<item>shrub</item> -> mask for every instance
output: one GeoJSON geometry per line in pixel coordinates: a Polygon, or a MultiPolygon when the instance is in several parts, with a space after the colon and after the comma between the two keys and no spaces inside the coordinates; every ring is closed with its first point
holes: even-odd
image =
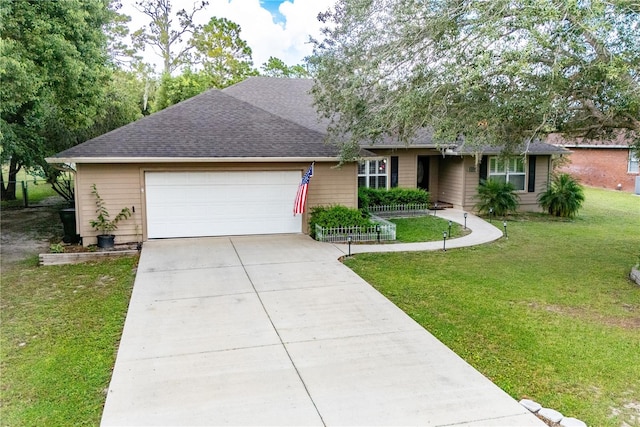
{"type": "Polygon", "coordinates": [[[554,215],[558,217],[564,217],[573,218],[582,205],[585,199],[583,188],[577,181],[568,174],[563,173],[555,176],[552,180],[548,189],[538,196],[538,201],[542,208],[546,210],[550,215],[554,215]]]}
{"type": "Polygon", "coordinates": [[[326,228],[349,227],[359,226],[360,227],[366,227],[372,224],[370,220],[360,210],[348,208],[340,205],[335,205],[331,206],[317,206],[310,209],[310,219],[309,224],[311,237],[315,238],[315,230],[316,224],[326,228]]]}
{"type": "Polygon", "coordinates": [[[512,183],[493,180],[487,180],[481,182],[477,189],[478,194],[475,197],[478,201],[475,208],[480,212],[486,214],[493,208],[494,215],[503,216],[516,211],[519,205],[519,198],[512,183]]]}
{"type": "Polygon", "coordinates": [[[410,204],[428,204],[430,197],[429,193],[421,189],[413,189],[396,187],[389,190],[361,187],[358,192],[359,206],[362,209],[368,209],[369,206],[391,205],[410,204]]]}

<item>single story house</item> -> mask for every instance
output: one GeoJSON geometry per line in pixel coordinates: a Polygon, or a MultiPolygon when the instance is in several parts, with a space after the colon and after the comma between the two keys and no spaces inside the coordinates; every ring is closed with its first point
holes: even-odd
{"type": "Polygon", "coordinates": [[[571,150],[567,163],[558,170],[567,173],[578,179],[581,183],[591,186],[640,193],[640,175],[639,158],[631,151],[629,141],[622,136],[608,140],[604,139],[598,140],[580,138],[571,140],[562,138],[558,135],[552,135],[547,139],[548,143],[571,150]]]}
{"type": "Polygon", "coordinates": [[[497,149],[485,151],[479,164],[474,154],[456,146],[437,147],[425,133],[408,147],[393,142],[362,146],[361,161],[338,166],[338,149],[324,143],[326,124],[318,120],[309,91],[313,82],[307,79],[254,77],[222,90],[211,90],[57,154],[46,161],[71,165],[75,171],[76,225],[85,245],[95,244],[97,232],[91,229],[89,221],[95,218],[95,199],[90,190],[94,183],[113,216],[125,206],[133,211],[132,217],[121,222],[116,233],[119,242],[136,241],[158,238],[307,232],[308,214],[293,216],[293,203],[302,176],[313,161],[316,165],[308,189],[307,207],[335,204],[357,207],[358,186],[423,188],[431,193],[432,199],[460,209],[473,211],[477,186],[482,178],[506,179],[516,185],[523,210],[540,211],[536,201],[538,193],[546,189],[551,174],[551,155],[567,151],[544,143],[531,144],[527,152],[506,162],[499,161],[497,149]]]}

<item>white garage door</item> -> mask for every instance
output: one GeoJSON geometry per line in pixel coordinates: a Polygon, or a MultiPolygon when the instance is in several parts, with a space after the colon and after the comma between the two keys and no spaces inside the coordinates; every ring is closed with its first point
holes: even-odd
{"type": "Polygon", "coordinates": [[[293,216],[293,203],[301,177],[300,171],[270,171],[268,172],[149,172],[145,173],[146,189],[147,232],[149,238],[187,237],[258,234],[301,233],[301,215],[293,216]]]}

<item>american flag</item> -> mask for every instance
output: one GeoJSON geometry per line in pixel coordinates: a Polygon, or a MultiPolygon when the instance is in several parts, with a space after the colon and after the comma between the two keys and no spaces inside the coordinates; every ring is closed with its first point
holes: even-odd
{"type": "Polygon", "coordinates": [[[312,163],[308,170],[304,175],[298,188],[294,203],[293,213],[295,217],[295,215],[304,213],[305,209],[306,200],[309,181],[313,174],[313,168],[314,164],[312,163]]]}

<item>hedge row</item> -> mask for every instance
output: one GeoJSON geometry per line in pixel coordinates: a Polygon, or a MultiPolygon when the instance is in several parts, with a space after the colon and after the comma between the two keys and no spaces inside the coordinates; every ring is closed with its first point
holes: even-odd
{"type": "Polygon", "coordinates": [[[389,190],[361,187],[358,191],[358,202],[359,208],[366,210],[370,206],[392,205],[409,204],[425,204],[429,203],[430,197],[429,193],[421,189],[393,188],[389,190]]]}

